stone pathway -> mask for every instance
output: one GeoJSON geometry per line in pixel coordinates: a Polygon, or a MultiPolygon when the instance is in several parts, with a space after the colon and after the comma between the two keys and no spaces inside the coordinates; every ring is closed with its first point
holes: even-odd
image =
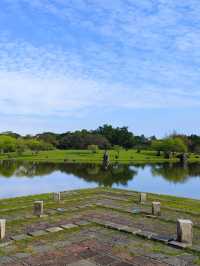
{"type": "Polygon", "coordinates": [[[179,246],[172,242],[176,240],[176,227],[175,218],[178,214],[177,210],[166,210],[169,214],[167,218],[165,215],[157,217],[149,216],[151,203],[141,204],[137,203],[136,193],[123,192],[123,193],[100,190],[97,193],[92,191],[86,195],[82,192],[66,193],[62,193],[62,200],[55,202],[49,197],[45,205],[45,216],[40,218],[33,216],[30,212],[31,201],[28,208],[23,206],[23,201],[20,202],[19,208],[13,208],[9,214],[9,209],[3,210],[0,209],[0,218],[5,218],[4,213],[8,219],[7,226],[7,234],[5,239],[0,242],[0,265],[8,266],[29,265],[44,265],[99,266],[103,265],[114,266],[141,266],[145,265],[150,266],[187,266],[200,265],[200,230],[197,225],[194,229],[194,242],[193,247],[179,246]]]}

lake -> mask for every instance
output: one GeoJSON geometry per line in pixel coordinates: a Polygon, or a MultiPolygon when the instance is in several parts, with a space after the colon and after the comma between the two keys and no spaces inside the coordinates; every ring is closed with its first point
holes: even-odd
{"type": "Polygon", "coordinates": [[[99,186],[103,186],[148,192],[163,194],[168,194],[185,197],[200,199],[200,164],[190,164],[183,166],[179,164],[160,164],[128,165],[118,164],[110,166],[105,170],[101,165],[87,164],[48,163],[39,163],[4,161],[0,161],[0,198],[14,197],[18,196],[43,193],[86,188],[93,188],[99,186]]]}

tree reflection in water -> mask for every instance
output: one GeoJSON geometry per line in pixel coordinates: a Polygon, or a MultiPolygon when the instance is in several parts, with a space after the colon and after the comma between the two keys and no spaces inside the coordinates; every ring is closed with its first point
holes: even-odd
{"type": "Polygon", "coordinates": [[[170,182],[177,183],[182,183],[186,182],[189,178],[194,177],[200,177],[200,164],[196,163],[190,164],[184,166],[180,164],[171,164],[167,163],[163,164],[129,165],[121,164],[109,165],[106,169],[102,166],[97,164],[78,164],[56,163],[39,163],[12,161],[0,161],[0,176],[9,178],[14,176],[17,177],[27,177],[31,178],[39,176],[46,176],[51,174],[56,171],[70,175],[73,175],[84,180],[88,182],[94,182],[101,186],[107,186],[120,185],[127,186],[129,180],[133,180],[134,177],[137,176],[140,169],[144,170],[146,167],[150,167],[150,171],[153,176],[161,176],[166,180],[170,182]]]}
{"type": "Polygon", "coordinates": [[[165,179],[171,182],[176,183],[185,183],[189,178],[194,177],[200,177],[200,164],[196,163],[190,164],[185,164],[185,165],[178,163],[168,164],[170,163],[164,163],[166,164],[152,165],[151,171],[153,176],[161,176],[165,179]]]}
{"type": "Polygon", "coordinates": [[[37,163],[13,161],[0,161],[0,175],[4,177],[14,177],[12,176],[21,177],[30,177],[30,178],[38,176],[43,176],[48,175],[56,171],[60,171],[60,172],[76,176],[83,179],[88,182],[96,182],[100,186],[111,186],[115,184],[127,185],[128,181],[133,179],[133,178],[137,173],[137,171],[132,169],[127,165],[121,165],[117,164],[115,165],[111,165],[106,169],[103,168],[103,166],[96,164],[77,164],[55,163],[37,163]]]}

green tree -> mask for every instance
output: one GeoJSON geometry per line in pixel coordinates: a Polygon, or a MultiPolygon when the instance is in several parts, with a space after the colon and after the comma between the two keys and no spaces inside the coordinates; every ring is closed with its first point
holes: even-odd
{"type": "Polygon", "coordinates": [[[177,137],[173,138],[166,138],[162,140],[159,140],[153,141],[151,146],[153,150],[167,152],[187,152],[187,147],[183,140],[180,138],[177,137]]]}
{"type": "Polygon", "coordinates": [[[14,152],[16,149],[16,139],[10,136],[2,135],[0,135],[0,149],[1,153],[12,152],[14,152]]]}
{"type": "Polygon", "coordinates": [[[126,148],[132,148],[134,143],[134,137],[132,132],[128,131],[128,128],[126,127],[120,127],[114,128],[110,125],[105,125],[101,127],[100,127],[96,130],[93,132],[104,136],[114,147],[114,145],[118,145],[123,147],[126,148]]]}

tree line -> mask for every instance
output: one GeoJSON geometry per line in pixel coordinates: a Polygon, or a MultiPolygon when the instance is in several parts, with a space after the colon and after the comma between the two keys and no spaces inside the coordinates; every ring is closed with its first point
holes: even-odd
{"type": "Polygon", "coordinates": [[[174,133],[164,138],[160,139],[156,138],[156,136],[147,137],[143,135],[138,136],[133,134],[127,127],[114,127],[111,125],[103,125],[94,130],[85,130],[87,129],[71,132],[69,131],[61,134],[50,132],[45,132],[40,134],[23,136],[13,132],[8,131],[0,134],[0,153],[15,152],[21,153],[25,150],[37,151],[42,150],[65,149],[114,149],[118,150],[122,148],[127,149],[137,149],[138,151],[146,149],[147,150],[155,150],[159,153],[164,152],[187,152],[200,153],[200,136],[196,135],[190,135],[190,136],[174,133]]]}

